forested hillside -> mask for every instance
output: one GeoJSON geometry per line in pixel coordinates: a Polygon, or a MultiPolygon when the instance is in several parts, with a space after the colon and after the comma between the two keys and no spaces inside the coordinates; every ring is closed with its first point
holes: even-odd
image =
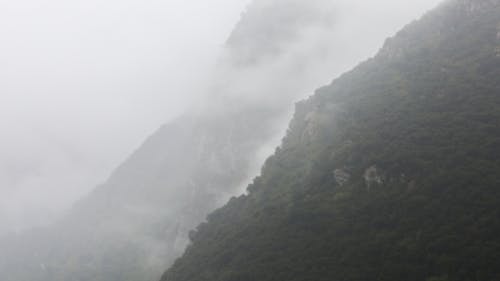
{"type": "Polygon", "coordinates": [[[185,253],[163,276],[162,281],[289,281],[374,280],[395,281],[500,280],[500,60],[500,0],[449,0],[420,20],[412,23],[388,40],[378,54],[298,104],[286,137],[274,155],[266,161],[261,174],[249,185],[247,195],[231,199],[227,205],[216,211],[190,235],[192,242],[185,253]]]}

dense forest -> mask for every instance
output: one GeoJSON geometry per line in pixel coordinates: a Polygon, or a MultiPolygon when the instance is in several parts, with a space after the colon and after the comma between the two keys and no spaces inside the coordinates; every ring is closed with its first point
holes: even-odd
{"type": "Polygon", "coordinates": [[[266,162],[259,177],[249,186],[247,194],[230,200],[227,205],[211,214],[190,236],[192,243],[181,258],[164,274],[162,281],[311,281],[332,280],[363,281],[367,280],[450,281],[500,280],[500,59],[500,0],[450,0],[409,25],[387,41],[378,54],[319,90],[310,98],[297,104],[295,114],[281,145],[266,162]]]}

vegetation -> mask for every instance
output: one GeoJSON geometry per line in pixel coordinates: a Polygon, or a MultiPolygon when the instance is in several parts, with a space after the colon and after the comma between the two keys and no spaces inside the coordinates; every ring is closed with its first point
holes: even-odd
{"type": "Polygon", "coordinates": [[[271,281],[372,280],[397,281],[500,280],[500,109],[500,41],[499,34],[500,1],[453,0],[446,3],[420,20],[409,25],[387,42],[378,55],[321,89],[311,98],[298,104],[294,118],[282,145],[266,163],[260,176],[248,188],[248,194],[231,200],[226,206],[211,214],[190,236],[192,243],[181,258],[163,276],[162,281],[271,281]]]}

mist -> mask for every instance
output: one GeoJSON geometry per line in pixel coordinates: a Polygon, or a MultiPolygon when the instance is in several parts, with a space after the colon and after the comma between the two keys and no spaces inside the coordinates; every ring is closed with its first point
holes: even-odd
{"type": "Polygon", "coordinates": [[[312,94],[317,89],[375,54],[390,35],[438,4],[438,0],[410,1],[285,0],[147,1],[43,1],[0,1],[0,129],[0,235],[11,232],[17,244],[4,243],[19,261],[33,265],[33,269],[16,272],[16,261],[7,260],[0,268],[14,268],[12,276],[36,276],[42,280],[66,279],[68,275],[107,272],[107,265],[96,261],[107,255],[115,257],[113,265],[124,269],[123,276],[146,272],[155,278],[189,245],[189,232],[205,219],[207,214],[226,203],[230,197],[242,194],[284,136],[296,102],[312,94]],[[88,261],[92,270],[71,263],[69,256],[88,261]],[[43,234],[26,230],[58,221],[43,234]],[[27,247],[23,241],[40,236],[44,238],[27,247]]]}
{"type": "Polygon", "coordinates": [[[412,1],[309,1],[305,10],[303,1],[274,1],[275,5],[283,5],[282,15],[276,7],[270,9],[266,1],[223,0],[209,1],[62,1],[0,1],[0,123],[0,232],[17,231],[49,222],[58,217],[78,199],[106,180],[112,171],[157,128],[183,113],[212,114],[228,108],[238,110],[251,105],[262,105],[276,110],[272,138],[262,145],[252,164],[250,176],[240,184],[242,190],[260,168],[264,160],[280,142],[293,108],[292,104],[374,54],[386,39],[406,24],[437,4],[438,0],[412,1]],[[251,18],[261,24],[238,23],[243,37],[230,34],[247,5],[253,6],[251,18]]]}
{"type": "Polygon", "coordinates": [[[256,0],[251,3],[243,14],[243,19],[236,25],[235,30],[228,38],[226,48],[219,58],[216,69],[211,73],[210,83],[202,96],[193,102],[189,110],[195,115],[219,115],[220,119],[231,118],[223,114],[229,112],[246,112],[252,116],[262,110],[273,111],[272,116],[267,118],[265,126],[269,126],[273,132],[269,140],[260,142],[260,149],[255,153],[250,168],[249,177],[240,184],[236,194],[229,194],[220,202],[224,203],[231,196],[245,192],[247,186],[259,172],[266,158],[271,155],[279,144],[286,131],[294,110],[294,103],[311,95],[321,86],[328,84],[334,79],[375,54],[383,45],[385,40],[413,20],[417,19],[430,9],[434,8],[440,1],[436,0],[414,1],[346,1],[311,0],[306,2],[299,0],[278,0],[272,1],[256,0]]]}
{"type": "Polygon", "coordinates": [[[9,1],[0,1],[0,198],[0,231],[20,229],[42,223],[57,216],[77,199],[107,178],[112,170],[122,161],[150,134],[162,124],[177,115],[201,93],[209,73],[228,35],[246,4],[247,0],[185,1],[176,0],[162,1],[35,1],[31,0],[9,1]]]}

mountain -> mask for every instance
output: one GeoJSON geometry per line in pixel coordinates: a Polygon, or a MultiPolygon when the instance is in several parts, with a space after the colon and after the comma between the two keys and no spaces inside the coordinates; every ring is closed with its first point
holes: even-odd
{"type": "Polygon", "coordinates": [[[318,7],[329,7],[324,0],[298,1],[289,10],[284,0],[257,1],[250,5],[230,37],[214,76],[214,83],[198,106],[159,129],[119,167],[115,170],[108,180],[80,201],[57,224],[0,239],[0,281],[87,281],[115,281],[159,280],[164,269],[180,256],[189,242],[188,232],[205,219],[206,215],[220,206],[233,195],[242,193],[247,183],[255,174],[272,147],[276,146],[276,140],[283,132],[295,99],[309,91],[327,74],[318,75],[328,63],[323,52],[315,58],[302,56],[294,46],[309,43],[312,49],[324,47],[325,41],[315,41],[319,35],[328,33],[331,24],[323,20],[326,11],[318,7]],[[255,37],[272,24],[274,15],[279,11],[281,24],[294,23],[304,10],[312,17],[298,26],[273,30],[271,39],[255,37]],[[320,30],[316,35],[306,37],[302,31],[308,28],[320,30]],[[248,46],[259,46],[263,39],[267,46],[273,46],[273,51],[248,46]],[[289,65],[303,65],[299,69],[289,65]],[[269,95],[275,92],[283,93],[279,95],[269,95]]]}
{"type": "Polygon", "coordinates": [[[273,156],[266,161],[261,174],[248,187],[247,194],[233,198],[223,207],[214,212],[190,234],[191,243],[182,257],[164,274],[162,281],[236,281],[384,280],[435,281],[500,280],[500,133],[500,0],[449,0],[417,21],[411,23],[386,42],[378,54],[319,90],[311,97],[297,104],[295,113],[285,137],[273,156]]]}

